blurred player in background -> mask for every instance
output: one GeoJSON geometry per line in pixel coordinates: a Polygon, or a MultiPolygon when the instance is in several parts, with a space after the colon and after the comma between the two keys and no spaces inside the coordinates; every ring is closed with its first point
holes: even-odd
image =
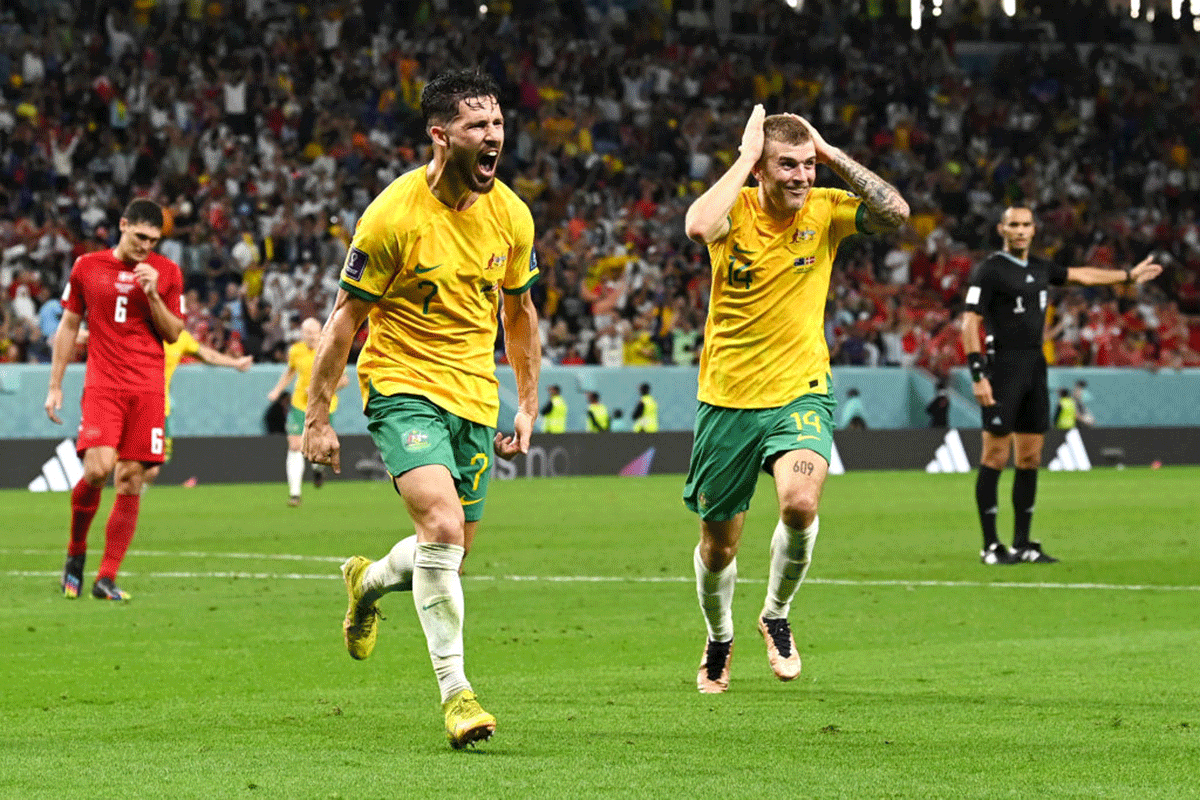
{"type": "Polygon", "coordinates": [[[342,565],[349,601],[343,629],[350,656],[365,659],[376,644],[378,600],[387,592],[410,589],[440,688],[447,738],[454,749],[492,736],[497,720],[480,705],[465,674],[463,650],[464,599],[459,570],[476,534],[486,498],[493,450],[503,458],[527,451],[538,408],[537,383],[541,356],[536,309],[528,291],[538,276],[532,216],[524,203],[494,176],[504,141],[504,121],[494,80],[479,71],[444,72],[425,86],[420,103],[433,146],[433,161],[398,178],[371,203],[360,220],[342,272],[334,309],[325,327],[313,370],[303,448],[308,459],[339,467],[339,441],[328,420],[333,390],[357,330],[369,318],[369,334],[357,363],[368,428],[417,531],[376,563],[355,555],[342,565]],[[498,310],[503,316],[506,352],[517,382],[518,404],[512,437],[496,433],[499,405],[493,348],[497,333],[498,310]]]}
{"type": "Polygon", "coordinates": [[[765,642],[770,665],[779,680],[793,680],[802,669],[788,620],[791,600],[807,571],[818,530],[818,504],[831,455],[834,402],[823,324],[832,264],[840,242],[850,234],[893,231],[908,218],[909,208],[896,189],[825,140],[805,119],[789,114],[766,115],[758,104],[747,122],[736,162],[687,210],[687,236],[707,245],[713,272],[710,307],[701,360],[695,438],[683,499],[700,517],[700,541],[694,553],[697,594],[709,633],[696,682],[701,693],[719,693],[728,688],[733,635],[732,609],[738,545],[760,468],[774,476],[780,517],[771,540],[767,596],[757,624],[765,642]],[[854,190],[814,187],[817,163],[824,163],[854,190]],[[744,186],[752,174],[758,186],[744,186]]]}
{"type": "MultiPolygon", "coordinates": [[[[301,323],[302,339],[292,345],[288,353],[287,368],[268,395],[270,401],[274,403],[294,379],[295,386],[291,394],[291,405],[286,424],[288,450],[285,465],[289,491],[288,506],[300,505],[305,463],[302,445],[305,412],[308,398],[308,391],[314,360],[321,335],[321,324],[317,319],[309,317],[301,323]]],[[[315,488],[321,488],[324,480],[323,464],[313,462],[313,480],[315,488]]],[[[334,389],[335,393],[349,382],[344,370],[334,389]]],[[[331,418],[337,408],[338,400],[335,394],[332,399],[329,411],[331,418]]]]}
{"type": "Polygon", "coordinates": [[[89,253],[76,260],[63,296],[64,312],[55,336],[49,387],[44,407],[50,419],[61,424],[62,380],[75,346],[81,323],[86,317],[89,333],[85,384],[81,404],[82,416],[75,447],[83,459],[84,475],[72,490],[70,537],[61,583],[64,596],[74,598],[80,594],[90,525],[97,510],[103,486],[115,471],[116,498],[106,526],[106,548],[91,592],[96,599],[129,600],[131,595],[116,586],[115,579],[136,528],[146,467],[162,463],[165,453],[164,342],[175,342],[183,329],[182,275],[179,266],[152,250],[161,238],[163,215],[159,205],[140,198],[129,203],[120,220],[120,239],[114,249],[89,253]]]}
{"type": "Polygon", "coordinates": [[[1036,226],[1032,210],[1022,205],[1007,208],[997,226],[1004,248],[977,264],[969,280],[961,336],[982,420],[982,452],[975,493],[983,538],[982,563],[992,565],[1057,562],[1030,535],[1045,431],[1049,428],[1050,411],[1047,366],[1043,350],[1043,337],[1049,285],[1061,286],[1069,282],[1092,286],[1129,282],[1140,284],[1156,278],[1163,270],[1148,257],[1131,268],[1065,267],[1029,253],[1036,226]],[[998,509],[997,488],[1000,475],[1012,452],[1015,466],[1012,500],[1015,515],[1013,545],[1010,549],[1000,542],[995,528],[998,509]],[[981,350],[984,328],[994,340],[995,355],[990,364],[981,350]]]}
{"type": "MultiPolygon", "coordinates": [[[[170,417],[171,411],[171,382],[176,369],[184,357],[192,356],[209,365],[234,368],[241,372],[247,371],[253,362],[252,356],[246,355],[238,357],[225,354],[197,341],[191,333],[185,328],[174,343],[164,343],[165,372],[164,376],[165,410],[164,430],[165,440],[163,464],[169,462],[173,453],[173,439],[171,435],[170,417]]],[[[156,465],[146,470],[144,483],[148,485],[156,480],[161,466],[156,465]]]]}

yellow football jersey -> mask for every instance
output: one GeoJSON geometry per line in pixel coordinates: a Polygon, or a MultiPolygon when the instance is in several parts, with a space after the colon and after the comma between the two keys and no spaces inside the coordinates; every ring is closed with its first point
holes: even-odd
{"type": "Polygon", "coordinates": [[[780,407],[806,392],[828,393],[829,356],[824,334],[824,314],[832,264],[841,240],[860,231],[865,210],[860,198],[842,189],[812,188],[803,208],[788,220],[776,221],[760,207],[755,186],[742,189],[730,212],[730,232],[708,246],[713,273],[709,309],[699,375],[698,400],[716,406],[747,409],[780,407]]]}
{"type": "Polygon", "coordinates": [[[185,327],[181,332],[175,343],[163,342],[164,353],[164,368],[166,407],[165,415],[169,416],[171,412],[170,385],[174,372],[184,356],[198,354],[200,345],[185,327]]]}
{"type": "MultiPolygon", "coordinates": [[[[311,348],[303,341],[297,341],[289,348],[287,366],[297,374],[291,397],[291,404],[295,408],[305,411],[307,407],[307,393],[316,353],[315,349],[311,348]]],[[[337,410],[338,398],[335,392],[328,410],[332,413],[337,410]]]]}
{"type": "Polygon", "coordinates": [[[456,211],[441,203],[428,188],[424,166],[399,177],[372,202],[360,219],[338,284],[351,294],[374,303],[369,316],[368,337],[356,364],[365,406],[371,386],[384,395],[407,393],[421,396],[463,419],[495,427],[499,408],[494,362],[500,290],[512,296],[526,291],[540,274],[533,247],[534,229],[530,211],[511,189],[499,181],[464,211],[456,211]]]}

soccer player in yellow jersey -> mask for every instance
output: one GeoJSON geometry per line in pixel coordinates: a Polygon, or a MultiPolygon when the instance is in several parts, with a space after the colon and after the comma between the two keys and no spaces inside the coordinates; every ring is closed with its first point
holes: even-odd
{"type": "MultiPolygon", "coordinates": [[[[289,493],[288,506],[300,505],[305,462],[302,446],[305,413],[308,397],[308,389],[321,332],[321,324],[317,319],[309,317],[301,323],[301,339],[293,344],[288,353],[287,368],[268,395],[270,401],[275,403],[294,378],[295,386],[291,396],[291,405],[286,423],[288,449],[285,464],[289,493]]],[[[319,489],[323,484],[323,466],[315,461],[313,467],[314,486],[319,489]]],[[[343,372],[335,387],[335,391],[346,385],[349,381],[343,372]]],[[[337,398],[334,394],[328,411],[331,416],[337,407],[337,398]]]]}
{"type": "Polygon", "coordinates": [[[700,366],[695,440],[684,495],[685,504],[700,515],[700,541],[693,556],[698,596],[709,634],[696,682],[701,693],[718,693],[727,690],[733,637],[732,608],[738,545],[760,468],[774,476],[780,519],[773,534],[766,600],[757,625],[766,642],[769,663],[779,680],[794,680],[802,668],[787,618],[791,601],[808,568],[818,528],[818,504],[831,455],[834,402],[823,322],[831,268],[839,243],[850,234],[893,231],[908,218],[908,205],[894,188],[825,140],[806,120],[792,114],[767,115],[758,104],[746,125],[736,161],[688,210],[685,223],[689,238],[707,244],[713,271],[710,305],[700,366]],[[817,163],[825,163],[854,191],[814,187],[817,163]],[[757,186],[744,186],[752,174],[757,186]]]}
{"type": "Polygon", "coordinates": [[[388,555],[375,562],[354,555],[342,567],[350,603],[343,625],[346,646],[352,658],[366,658],[375,646],[378,600],[387,592],[410,589],[440,688],[448,740],[455,749],[492,736],[497,721],[479,705],[464,669],[463,642],[464,601],[459,569],[476,533],[487,493],[492,453],[507,458],[526,450],[538,408],[539,341],[536,310],[527,291],[538,276],[532,216],[523,202],[494,176],[505,137],[497,84],[483,73],[467,70],[441,74],[424,87],[421,105],[434,152],[431,162],[398,178],[371,203],[360,219],[342,271],[335,306],[322,334],[309,393],[303,451],[311,460],[339,465],[339,441],[328,423],[328,409],[339,366],[345,362],[355,331],[369,318],[369,333],[357,364],[368,427],[417,531],[394,546],[388,555]],[[506,353],[515,373],[519,404],[511,437],[496,432],[499,404],[493,352],[499,312],[503,317],[506,353]]]}
{"type": "MultiPolygon", "coordinates": [[[[230,367],[242,372],[247,371],[253,362],[252,356],[246,355],[239,357],[226,354],[198,342],[185,327],[175,342],[164,342],[164,381],[165,387],[164,464],[170,461],[173,453],[173,441],[170,422],[171,406],[170,386],[174,373],[185,356],[194,356],[205,363],[216,366],[230,367]]],[[[158,476],[160,465],[155,465],[145,470],[144,485],[152,483],[158,476]]]]}

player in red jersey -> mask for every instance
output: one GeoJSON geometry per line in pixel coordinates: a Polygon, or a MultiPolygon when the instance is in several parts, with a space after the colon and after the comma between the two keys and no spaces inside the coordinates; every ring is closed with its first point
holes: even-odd
{"type": "Polygon", "coordinates": [[[115,470],[116,498],[106,528],[105,550],[91,594],[98,599],[127,600],[131,597],[115,585],[116,574],[135,532],[145,469],[164,460],[164,341],[175,342],[183,328],[182,274],[178,265],[153,251],[161,236],[163,221],[162,209],[151,200],[139,199],[129,203],[120,221],[121,238],[114,249],[89,253],[76,260],[62,298],[64,311],[54,339],[51,373],[45,408],[50,420],[61,424],[62,380],[83,318],[87,319],[89,342],[81,421],[76,442],[85,472],[72,491],[70,537],[61,585],[65,597],[74,598],[80,593],[89,527],[96,512],[103,487],[115,470]]]}

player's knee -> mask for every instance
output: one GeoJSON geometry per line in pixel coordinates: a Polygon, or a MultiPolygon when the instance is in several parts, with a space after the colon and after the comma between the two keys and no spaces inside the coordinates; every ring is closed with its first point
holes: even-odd
{"type": "Polygon", "coordinates": [[[83,479],[90,485],[98,488],[102,487],[108,480],[109,476],[113,474],[115,467],[115,461],[111,462],[100,459],[86,459],[84,465],[83,479]]]}
{"type": "Polygon", "coordinates": [[[817,515],[818,511],[819,499],[817,492],[804,490],[791,493],[780,501],[780,517],[784,524],[794,528],[802,529],[807,527],[817,515]]]}
{"type": "Polygon", "coordinates": [[[722,570],[730,564],[737,555],[737,547],[736,543],[719,542],[710,539],[700,541],[700,560],[709,571],[718,572],[722,570]]]}
{"type": "Polygon", "coordinates": [[[465,522],[461,507],[451,507],[435,506],[424,513],[419,521],[419,525],[424,535],[422,540],[462,545],[464,541],[464,528],[465,522]]]}
{"type": "Polygon", "coordinates": [[[1029,454],[1018,454],[1014,459],[1016,468],[1025,470],[1036,469],[1040,467],[1040,453],[1033,453],[1029,454]]]}

